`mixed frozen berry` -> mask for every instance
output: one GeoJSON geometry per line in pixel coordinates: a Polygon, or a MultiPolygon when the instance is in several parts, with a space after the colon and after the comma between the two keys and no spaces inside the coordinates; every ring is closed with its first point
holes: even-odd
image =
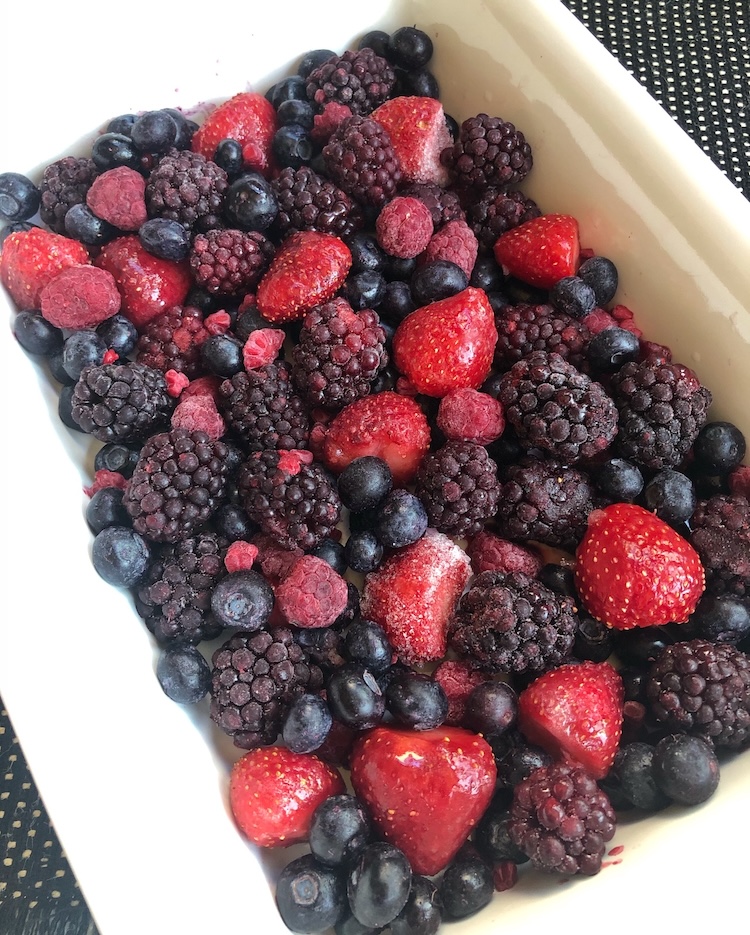
{"type": "Polygon", "coordinates": [[[434,935],[442,921],[472,916],[525,873],[596,874],[622,811],[649,812],[706,801],[718,787],[721,762],[750,745],[750,488],[743,433],[731,422],[710,420],[711,394],[695,372],[643,336],[630,309],[616,303],[618,267],[583,245],[575,217],[546,211],[522,191],[533,164],[532,141],[502,116],[480,113],[458,122],[442,110],[427,33],[408,25],[391,33],[369,32],[354,51],[312,50],[265,94],[241,91],[196,124],[171,108],[114,117],[86,156],[57,159],[36,183],[15,171],[0,175],[0,214],[9,224],[0,255],[0,277],[16,307],[14,338],[61,384],[59,418],[97,443],[85,519],[93,534],[92,564],[105,581],[128,590],[161,651],[155,674],[166,696],[181,704],[206,705],[214,723],[243,753],[230,772],[229,801],[240,832],[261,848],[307,843],[311,852],[290,862],[277,881],[276,904],[290,930],[360,935],[387,927],[396,935],[434,935]]]}

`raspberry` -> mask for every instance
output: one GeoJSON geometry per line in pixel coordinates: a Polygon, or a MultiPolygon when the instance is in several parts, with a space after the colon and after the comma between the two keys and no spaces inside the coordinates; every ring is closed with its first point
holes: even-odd
{"type": "Polygon", "coordinates": [[[459,197],[454,191],[444,189],[434,182],[418,182],[409,184],[400,191],[403,196],[417,198],[429,208],[435,231],[439,230],[446,223],[453,220],[465,219],[464,211],[459,197]]]}
{"type": "Polygon", "coordinates": [[[405,259],[414,258],[428,246],[433,232],[433,224],[430,210],[423,202],[416,198],[399,196],[390,201],[381,211],[376,222],[376,233],[379,244],[390,255],[405,259]]]}
{"type": "Polygon", "coordinates": [[[299,559],[288,574],[277,588],[275,594],[278,607],[287,621],[294,626],[305,628],[320,628],[330,626],[346,608],[348,597],[347,582],[324,560],[312,555],[306,555],[299,559]]]}
{"type": "Polygon", "coordinates": [[[221,226],[221,211],[225,192],[228,187],[228,178],[226,172],[198,152],[170,150],[159,162],[150,174],[146,188],[146,200],[149,217],[161,217],[180,222],[189,230],[207,231],[221,226]]]}
{"type": "Polygon", "coordinates": [[[458,139],[453,146],[445,149],[441,155],[442,162],[449,168],[458,188],[480,191],[490,187],[506,188],[519,183],[528,173],[532,166],[531,149],[524,136],[512,123],[481,113],[461,123],[458,139]]]}
{"type": "Polygon", "coordinates": [[[41,290],[40,306],[43,317],[56,327],[74,330],[91,329],[116,314],[120,310],[121,298],[113,276],[108,271],[87,265],[65,268],[41,290]]]}
{"type": "Polygon", "coordinates": [[[487,680],[487,675],[474,667],[469,662],[462,660],[447,660],[439,664],[434,673],[433,677],[443,689],[448,699],[448,713],[444,723],[451,725],[460,725],[464,717],[466,705],[473,689],[487,680]]]}
{"type": "Polygon", "coordinates": [[[202,312],[197,307],[177,305],[152,319],[146,324],[138,341],[136,352],[136,358],[138,362],[162,371],[174,370],[184,374],[191,379],[199,376],[203,369],[200,356],[200,346],[210,335],[205,325],[202,312]]]}
{"type": "Polygon", "coordinates": [[[731,472],[728,479],[730,492],[733,496],[740,496],[750,500],[750,466],[746,465],[740,465],[731,472]]]}
{"type": "Polygon", "coordinates": [[[475,264],[478,252],[477,238],[463,219],[450,220],[438,231],[431,238],[419,260],[420,265],[437,261],[445,261],[453,263],[458,266],[470,277],[475,264]]]}
{"type": "Polygon", "coordinates": [[[246,370],[257,369],[273,362],[277,357],[286,337],[286,333],[282,329],[260,328],[252,332],[248,337],[243,346],[243,363],[246,370]]]}
{"type": "Polygon", "coordinates": [[[173,429],[183,429],[189,432],[204,432],[212,441],[222,438],[226,431],[226,425],[218,411],[214,400],[211,396],[203,395],[196,395],[180,401],[172,414],[171,425],[173,429]]]}
{"type": "Polygon", "coordinates": [[[469,388],[465,388],[451,391],[440,400],[437,417],[437,425],[447,439],[469,441],[482,445],[489,445],[501,436],[505,427],[505,418],[501,404],[493,397],[488,394],[469,388]]]}
{"type": "Polygon", "coordinates": [[[488,531],[481,531],[470,540],[467,550],[474,571],[477,575],[487,571],[498,571],[508,573],[521,572],[532,578],[537,576],[542,566],[542,561],[538,554],[524,546],[504,539],[488,531]]]}
{"type": "Polygon", "coordinates": [[[727,594],[743,599],[750,598],[750,503],[746,497],[718,494],[704,501],[700,501],[690,520],[692,531],[689,540],[698,553],[705,569],[707,591],[712,594],[727,594]]]}
{"type": "Polygon", "coordinates": [[[242,540],[236,540],[229,545],[227,549],[224,561],[227,572],[231,573],[250,570],[258,557],[259,551],[257,546],[242,540]]]}
{"type": "Polygon", "coordinates": [[[145,179],[140,173],[126,166],[121,166],[104,172],[94,180],[86,195],[86,204],[95,215],[122,231],[137,231],[148,218],[145,200],[145,179]]]}
{"type": "Polygon", "coordinates": [[[322,151],[326,170],[332,181],[358,202],[380,208],[395,195],[397,186],[402,176],[400,164],[387,131],[373,119],[355,115],[341,122],[322,151]]]}
{"type": "Polygon", "coordinates": [[[213,229],[204,234],[198,234],[194,239],[190,254],[189,261],[196,283],[211,293],[230,295],[247,292],[256,285],[272,260],[275,252],[273,244],[261,232],[226,229],[213,229]]]}
{"type": "Polygon", "coordinates": [[[322,111],[328,102],[335,102],[346,106],[355,114],[367,114],[389,98],[396,82],[396,76],[388,61],[368,47],[358,51],[346,51],[341,55],[335,55],[308,74],[306,90],[308,98],[322,111]]]}
{"type": "Polygon", "coordinates": [[[255,534],[251,542],[258,548],[258,563],[264,577],[275,587],[289,574],[296,563],[304,554],[300,548],[296,547],[289,549],[284,548],[272,537],[263,532],[255,534]]]}
{"type": "Polygon", "coordinates": [[[39,212],[41,220],[58,234],[65,234],[65,216],[70,207],[85,202],[87,193],[97,174],[97,169],[92,159],[67,156],[47,166],[40,186],[41,200],[39,212]]]}
{"type": "Polygon", "coordinates": [[[503,307],[495,316],[498,339],[494,354],[494,366],[501,371],[507,371],[514,363],[536,351],[555,352],[579,370],[584,370],[586,365],[585,350],[592,335],[586,323],[557,311],[549,304],[521,304],[503,307]]]}
{"type": "Polygon", "coordinates": [[[471,201],[467,208],[467,219],[479,243],[480,248],[490,252],[498,238],[507,231],[533,218],[540,217],[542,213],[534,201],[524,196],[522,192],[515,190],[504,192],[500,189],[493,187],[485,190],[479,198],[471,201]]]}
{"type": "Polygon", "coordinates": [[[361,208],[341,189],[306,166],[295,169],[287,166],[272,182],[271,186],[278,203],[278,210],[273,229],[282,239],[293,231],[314,230],[345,238],[361,229],[364,223],[364,217],[361,208]]]}
{"type": "Polygon", "coordinates": [[[121,472],[104,469],[100,469],[95,472],[93,484],[84,488],[84,493],[89,497],[93,497],[99,490],[111,487],[123,490],[127,487],[127,480],[121,472]]]}

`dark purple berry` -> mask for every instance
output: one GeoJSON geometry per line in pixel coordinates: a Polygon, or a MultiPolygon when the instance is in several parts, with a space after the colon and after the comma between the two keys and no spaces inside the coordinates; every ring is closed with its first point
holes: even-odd
{"type": "Polygon", "coordinates": [[[409,26],[404,26],[394,31],[388,39],[385,50],[385,57],[393,64],[408,71],[413,71],[424,67],[431,59],[433,52],[433,43],[428,34],[417,28],[409,26]]]}
{"type": "Polygon", "coordinates": [[[229,224],[241,230],[250,231],[264,231],[272,224],[278,213],[278,204],[270,184],[259,173],[246,173],[234,180],[227,189],[224,200],[224,214],[229,224]]]}
{"type": "Polygon", "coordinates": [[[280,916],[289,929],[294,932],[323,933],[343,918],[347,912],[345,882],[337,871],[318,862],[313,855],[308,854],[294,860],[283,869],[276,886],[276,901],[280,916]]]}
{"type": "Polygon", "coordinates": [[[362,271],[349,276],[342,287],[341,294],[349,303],[356,312],[367,308],[378,309],[386,293],[386,280],[380,273],[373,271],[362,271]]]}
{"type": "Polygon", "coordinates": [[[7,221],[12,223],[28,220],[39,210],[41,195],[39,188],[27,177],[21,174],[13,172],[0,173],[0,216],[7,221]]]}
{"type": "Polygon", "coordinates": [[[409,895],[412,873],[408,860],[401,850],[385,842],[376,842],[366,846],[349,872],[347,884],[347,892],[352,913],[362,923],[376,928],[386,926],[396,918],[405,906],[409,895]]]}
{"type": "Polygon", "coordinates": [[[379,624],[369,620],[360,620],[353,623],[347,631],[344,643],[344,653],[350,662],[359,664],[376,674],[380,674],[388,669],[391,664],[393,653],[392,647],[384,630],[379,624]]]}
{"type": "Polygon", "coordinates": [[[309,844],[313,856],[327,866],[338,867],[351,864],[370,841],[372,834],[370,821],[366,810],[362,804],[354,795],[338,794],[328,798],[315,810],[310,827],[309,844]]]}
{"type": "Polygon", "coordinates": [[[97,169],[101,172],[114,168],[125,166],[137,170],[141,169],[141,155],[135,146],[129,135],[110,132],[97,137],[92,146],[91,157],[97,169]]]}
{"type": "Polygon", "coordinates": [[[462,268],[452,262],[444,260],[437,260],[418,267],[411,278],[410,286],[413,299],[418,307],[455,295],[467,288],[468,284],[468,277],[462,268]]]}
{"type": "Polygon", "coordinates": [[[672,525],[677,525],[688,521],[692,515],[697,505],[697,497],[693,483],[689,477],[675,470],[665,469],[656,474],[646,485],[643,492],[644,504],[648,510],[654,512],[659,518],[672,525]]]}
{"type": "Polygon", "coordinates": [[[264,627],[267,622],[274,603],[274,596],[271,587],[261,575],[251,570],[230,573],[216,585],[211,596],[211,609],[218,621],[227,627],[235,627],[245,631],[254,631],[264,627]]]}
{"type": "Polygon", "coordinates": [[[704,472],[711,475],[728,473],[742,463],[746,450],[746,443],[744,435],[737,426],[729,422],[711,422],[703,426],[694,443],[693,450],[695,457],[695,466],[704,472]]]}
{"type": "Polygon", "coordinates": [[[190,252],[190,235],[187,229],[178,221],[165,218],[154,218],[147,221],[139,228],[138,235],[142,246],[148,253],[166,260],[179,261],[186,259],[190,252]]]}
{"type": "Polygon", "coordinates": [[[599,492],[614,502],[632,502],[640,495],[644,485],[644,478],[639,468],[629,461],[619,458],[613,458],[606,462],[594,475],[594,482],[599,492]]]}
{"type": "Polygon", "coordinates": [[[275,160],[281,168],[288,167],[297,169],[305,165],[309,165],[315,153],[315,147],[310,137],[308,128],[299,124],[290,123],[282,125],[275,134],[272,141],[272,149],[275,160]]]}
{"type": "Polygon", "coordinates": [[[614,647],[614,639],[611,628],[584,613],[579,614],[573,648],[573,654],[576,658],[593,662],[603,662],[612,654],[614,647]]]}
{"type": "Polygon", "coordinates": [[[702,598],[688,623],[692,634],[699,638],[713,642],[723,642],[737,644],[750,635],[750,603],[726,594],[716,596],[707,594],[702,598]]]}
{"type": "Polygon", "coordinates": [[[330,709],[336,719],[354,730],[364,730],[376,726],[382,719],[385,709],[385,699],[373,674],[361,665],[347,664],[334,671],[330,676],[327,686],[327,696],[330,709]]]}
{"type": "Polygon", "coordinates": [[[121,526],[110,526],[98,533],[93,542],[92,559],[95,570],[107,583],[117,587],[132,588],[142,580],[148,571],[151,558],[149,546],[144,539],[130,528],[121,526]]]}
{"type": "Polygon", "coordinates": [[[464,723],[469,729],[484,735],[500,735],[515,725],[518,713],[518,696],[509,684],[499,681],[489,681],[476,686],[471,692],[466,704],[464,723]]]}
{"type": "Polygon", "coordinates": [[[389,683],[385,694],[387,710],[398,723],[417,731],[435,729],[444,722],[448,712],[448,699],[441,685],[431,677],[411,671],[407,671],[394,677],[389,683]]]}
{"type": "Polygon", "coordinates": [[[440,884],[439,892],[445,918],[454,920],[466,918],[475,914],[485,907],[491,901],[494,890],[491,868],[477,857],[458,857],[446,870],[440,884]]]}
{"type": "Polygon", "coordinates": [[[717,757],[711,746],[703,739],[685,734],[665,736],[656,746],[653,758],[653,774],[655,782],[662,792],[675,802],[690,806],[700,804],[711,797],[718,786],[720,778],[720,769],[717,757]]]}
{"type": "Polygon", "coordinates": [[[397,917],[391,922],[390,929],[391,935],[436,935],[442,920],[442,916],[437,887],[432,881],[425,877],[413,874],[409,896],[406,904],[397,917]]]}
{"type": "Polygon", "coordinates": [[[97,326],[96,332],[106,344],[107,348],[116,352],[120,358],[125,358],[135,349],[138,338],[138,331],[131,321],[123,315],[117,313],[97,326]]]}
{"type": "Polygon", "coordinates": [[[387,52],[390,35],[386,32],[382,30],[373,30],[366,33],[360,40],[357,46],[358,51],[366,48],[370,48],[378,55],[382,57],[387,57],[387,52]]]}
{"type": "Polygon", "coordinates": [[[305,80],[312,71],[336,55],[335,52],[329,49],[318,49],[307,52],[301,59],[297,69],[297,74],[305,80]]]}
{"type": "Polygon", "coordinates": [[[27,353],[39,356],[48,357],[60,351],[63,346],[63,334],[61,330],[50,323],[38,311],[27,310],[18,312],[13,321],[12,326],[13,333],[21,346],[27,353]]]}
{"type": "Polygon", "coordinates": [[[244,162],[241,142],[228,137],[218,142],[214,155],[213,161],[226,172],[230,181],[234,181],[242,173],[244,162]]]}
{"type": "Polygon", "coordinates": [[[293,701],[286,713],[282,727],[282,738],[287,747],[295,753],[306,754],[317,750],[327,738],[333,723],[333,719],[327,703],[319,694],[304,694],[293,701]]]}
{"type": "Polygon", "coordinates": [[[578,270],[578,276],[589,286],[593,289],[598,307],[605,307],[614,297],[618,284],[618,274],[617,269],[613,262],[606,257],[595,256],[583,261],[578,270]]]}
{"type": "Polygon", "coordinates": [[[344,548],[345,562],[353,571],[366,574],[378,568],[382,561],[384,553],[384,549],[374,532],[367,530],[351,533],[344,548]]]}
{"type": "Polygon", "coordinates": [[[640,352],[640,345],[637,336],[630,331],[616,327],[610,327],[603,330],[591,339],[586,349],[586,356],[592,368],[599,373],[614,373],[627,363],[638,359],[640,352]]]}
{"type": "Polygon", "coordinates": [[[428,526],[428,517],[424,506],[417,496],[403,489],[398,489],[390,492],[381,503],[378,517],[374,530],[377,537],[386,548],[401,548],[415,542],[423,536],[428,526]]]}
{"type": "Polygon", "coordinates": [[[62,363],[65,370],[71,379],[78,380],[84,368],[91,365],[96,366],[100,365],[107,350],[107,346],[104,340],[94,331],[85,329],[72,333],[64,342],[62,354],[62,363]]]}
{"type": "Polygon", "coordinates": [[[208,371],[222,377],[229,378],[244,371],[243,346],[240,341],[227,334],[213,335],[203,342],[200,347],[201,360],[208,371]]]}
{"type": "Polygon", "coordinates": [[[135,121],[132,126],[130,135],[134,145],[142,153],[165,153],[174,146],[177,138],[177,125],[175,119],[165,110],[143,112],[135,121]]]}
{"type": "Polygon", "coordinates": [[[113,526],[130,526],[129,516],[122,502],[123,498],[123,489],[112,487],[106,487],[100,489],[93,494],[86,508],[86,520],[89,527],[96,535],[104,529],[113,526]]]}
{"type": "Polygon", "coordinates": [[[122,474],[126,479],[131,477],[139,458],[140,449],[136,446],[132,447],[119,443],[107,443],[96,454],[94,462],[94,471],[106,470],[122,474]]]}
{"type": "Polygon", "coordinates": [[[390,492],[392,487],[392,475],[389,465],[382,459],[375,456],[363,456],[352,461],[338,477],[338,490],[343,504],[352,511],[359,512],[378,506],[390,492]]]}
{"type": "Polygon", "coordinates": [[[182,643],[177,643],[163,650],[157,663],[156,676],[163,690],[170,699],[180,704],[193,704],[202,700],[209,692],[211,685],[211,668],[201,652],[194,646],[182,643]]]}

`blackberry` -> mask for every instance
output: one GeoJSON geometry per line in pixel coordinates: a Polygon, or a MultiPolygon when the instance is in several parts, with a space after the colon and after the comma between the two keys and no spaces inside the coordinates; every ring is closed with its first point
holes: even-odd
{"type": "Polygon", "coordinates": [[[85,203],[88,190],[99,172],[92,159],[67,156],[45,167],[40,189],[41,197],[39,211],[41,220],[58,234],[66,234],[65,215],[72,206],[85,203]]]}
{"type": "Polygon", "coordinates": [[[415,492],[425,506],[429,519],[429,524],[440,532],[453,536],[470,536],[479,532],[496,511],[500,494],[500,483],[497,476],[497,466],[482,445],[466,441],[449,441],[436,451],[426,455],[417,473],[415,492]]]}
{"type": "Polygon", "coordinates": [[[436,231],[445,224],[453,220],[465,220],[465,213],[459,197],[455,192],[442,188],[434,182],[429,181],[425,182],[414,182],[401,189],[399,194],[404,196],[417,198],[429,208],[432,218],[434,230],[436,231]]]}
{"type": "Polygon", "coordinates": [[[478,198],[470,203],[467,209],[467,220],[479,243],[480,249],[491,251],[498,238],[507,231],[534,218],[540,217],[542,213],[535,201],[527,197],[519,190],[504,191],[494,186],[482,192],[478,198]]]}
{"type": "Polygon", "coordinates": [[[274,231],[281,239],[293,232],[307,230],[319,231],[344,238],[349,237],[364,226],[364,217],[360,206],[354,203],[348,195],[329,180],[324,178],[307,166],[296,169],[287,166],[272,182],[271,186],[278,203],[278,212],[274,224],[274,231]]]}
{"type": "Polygon", "coordinates": [[[449,630],[449,643],[460,657],[476,660],[482,667],[492,671],[538,673],[560,664],[568,658],[573,648],[578,622],[572,598],[557,594],[535,579],[521,572],[484,571],[474,579],[470,588],[461,598],[449,630]]]}
{"type": "Polygon", "coordinates": [[[254,287],[268,267],[275,253],[274,245],[261,232],[226,229],[214,229],[195,236],[190,252],[189,261],[196,284],[211,294],[233,295],[246,293],[254,287]]]}
{"type": "Polygon", "coordinates": [[[745,497],[717,494],[707,500],[700,501],[690,520],[691,527],[690,542],[699,554],[705,570],[707,592],[716,595],[724,594],[743,599],[750,599],[750,503],[745,497]]]}
{"type": "Polygon", "coordinates": [[[187,150],[179,151],[172,148],[159,162],[149,175],[145,193],[149,217],[160,217],[180,222],[189,231],[205,231],[222,226],[220,218],[225,194],[229,184],[226,172],[200,154],[187,150]]]}
{"type": "Polygon", "coordinates": [[[342,507],[334,480],[320,464],[314,462],[308,463],[290,453],[266,450],[253,453],[241,468],[238,477],[238,486],[241,503],[251,519],[258,523],[262,530],[287,549],[297,547],[308,551],[329,534],[338,523],[342,507]]]}
{"type": "Polygon", "coordinates": [[[514,364],[501,381],[498,399],[503,405],[506,417],[515,430],[524,447],[545,450],[563,463],[572,464],[583,459],[591,459],[608,447],[617,433],[617,412],[615,405],[600,383],[595,382],[554,353],[538,351],[514,364]]]}
{"type": "Polygon", "coordinates": [[[452,146],[442,150],[441,160],[451,173],[457,188],[479,192],[491,187],[505,189],[522,181],[531,169],[533,160],[530,146],[522,133],[512,123],[481,113],[461,123],[458,140],[452,146]]]}
{"type": "Polygon", "coordinates": [[[391,96],[396,80],[395,72],[387,60],[368,48],[357,51],[346,50],[343,54],[334,56],[310,72],[307,78],[306,93],[321,113],[328,102],[335,102],[347,106],[353,114],[367,115],[391,96]]]}
{"type": "Polygon", "coordinates": [[[676,467],[684,458],[705,422],[712,397],[693,372],[684,366],[648,359],[640,363],[634,362],[627,363],[612,377],[611,391],[619,412],[619,430],[615,446],[621,456],[638,464],[656,470],[667,467],[676,467]]]}
{"type": "Polygon", "coordinates": [[[310,406],[339,409],[369,394],[373,382],[388,363],[388,355],[385,349],[385,333],[376,312],[368,308],[356,313],[344,298],[336,298],[313,309],[305,316],[299,339],[293,351],[292,376],[297,389],[310,406]]]}
{"type": "Polygon", "coordinates": [[[133,522],[134,529],[150,541],[173,543],[191,534],[196,527],[208,520],[220,503],[225,489],[227,469],[227,446],[219,441],[213,441],[204,432],[177,429],[152,436],[145,444],[124,496],[123,502],[133,522]]]}
{"type": "Polygon", "coordinates": [[[307,692],[317,692],[322,686],[322,672],[311,663],[289,627],[274,627],[272,631],[262,630],[252,633],[238,632],[221,645],[212,656],[212,674],[210,716],[221,729],[231,736],[236,746],[246,749],[272,744],[279,734],[285,714],[292,702],[307,692]]]}
{"type": "Polygon", "coordinates": [[[585,369],[585,354],[587,346],[591,339],[591,333],[584,323],[556,310],[549,304],[519,304],[507,305],[495,314],[495,322],[498,333],[498,341],[495,348],[494,365],[499,371],[506,371],[516,362],[536,351],[555,352],[580,371],[585,369]]]}
{"type": "Polygon", "coordinates": [[[136,348],[136,359],[138,363],[166,373],[169,369],[184,373],[191,380],[201,375],[203,371],[200,355],[200,345],[211,335],[203,323],[204,317],[202,312],[194,306],[177,306],[172,307],[149,321],[144,326],[136,348]]]}
{"type": "Polygon", "coordinates": [[[587,475],[578,469],[550,460],[544,462],[527,458],[514,465],[509,465],[502,473],[503,484],[496,521],[498,535],[513,541],[537,540],[546,544],[574,551],[587,527],[588,516],[598,504],[594,489],[587,475]]]}
{"type": "Polygon", "coordinates": [[[700,737],[713,743],[717,748],[738,749],[746,745],[750,737],[750,657],[729,643],[713,643],[700,638],[665,646],[651,666],[645,688],[647,703],[654,718],[668,729],[700,737]]]}
{"type": "Polygon", "coordinates": [[[83,431],[106,443],[126,441],[145,438],[167,424],[175,402],[168,393],[163,373],[144,364],[127,362],[85,367],[75,386],[72,401],[72,417],[83,431]]]}
{"type": "Polygon", "coordinates": [[[179,642],[194,644],[217,637],[224,628],[210,613],[212,589],[226,573],[224,565],[225,548],[221,540],[214,534],[200,533],[165,547],[156,556],[145,579],[136,590],[134,596],[136,609],[158,642],[163,645],[179,642]]]}
{"type": "Polygon", "coordinates": [[[385,128],[371,118],[354,115],[341,122],[322,151],[323,158],[326,170],[332,181],[357,201],[379,209],[394,197],[402,175],[400,162],[385,128]]]}
{"type": "Polygon", "coordinates": [[[290,365],[282,361],[276,361],[248,371],[243,371],[222,382],[219,389],[218,406],[228,425],[250,451],[260,451],[266,449],[307,449],[310,428],[309,419],[304,403],[293,389],[290,365]]]}
{"type": "Polygon", "coordinates": [[[514,844],[529,856],[533,866],[541,870],[569,874],[594,875],[600,870],[607,842],[611,840],[616,828],[616,816],[607,796],[583,768],[573,763],[558,762],[550,766],[538,769],[516,787],[510,811],[509,835],[514,844]]]}

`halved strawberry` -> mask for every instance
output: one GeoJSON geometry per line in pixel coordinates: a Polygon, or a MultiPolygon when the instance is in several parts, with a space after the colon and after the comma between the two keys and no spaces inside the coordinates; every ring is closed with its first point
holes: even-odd
{"type": "Polygon", "coordinates": [[[372,112],[371,116],[388,131],[392,144],[401,164],[404,182],[434,182],[442,187],[448,182],[448,169],[440,162],[440,154],[443,149],[452,145],[453,141],[447,126],[442,105],[437,99],[415,96],[400,96],[387,101],[372,112]]]}
{"type": "Polygon", "coordinates": [[[10,234],[3,244],[0,259],[0,279],[9,292],[13,300],[20,310],[39,308],[41,291],[62,271],[70,267],[89,264],[90,256],[84,245],[79,242],[58,234],[50,232],[38,227],[34,227],[27,231],[18,231],[10,234]]]}
{"type": "Polygon", "coordinates": [[[241,92],[221,104],[211,112],[193,136],[191,146],[192,150],[201,154],[208,160],[213,160],[218,143],[229,138],[238,141],[242,147],[245,168],[269,175],[272,165],[272,141],[277,128],[276,112],[273,106],[263,95],[253,92],[241,92]]]}
{"type": "Polygon", "coordinates": [[[551,288],[559,279],[576,274],[580,252],[579,229],[577,220],[569,215],[548,214],[528,221],[502,234],[494,244],[494,254],[497,261],[509,274],[529,284],[543,288],[551,288]]]}
{"type": "Polygon", "coordinates": [[[518,727],[527,739],[557,758],[570,759],[580,763],[595,779],[601,779],[609,772],[618,748],[622,730],[624,693],[621,677],[608,662],[567,664],[546,672],[519,694],[518,727]]]}
{"type": "Polygon", "coordinates": [[[588,526],[576,554],[575,580],[580,599],[587,611],[598,620],[615,629],[627,629],[685,622],[693,612],[705,588],[705,573],[698,554],[688,541],[662,520],[642,507],[629,503],[617,503],[592,512],[589,517],[588,526]]]}

